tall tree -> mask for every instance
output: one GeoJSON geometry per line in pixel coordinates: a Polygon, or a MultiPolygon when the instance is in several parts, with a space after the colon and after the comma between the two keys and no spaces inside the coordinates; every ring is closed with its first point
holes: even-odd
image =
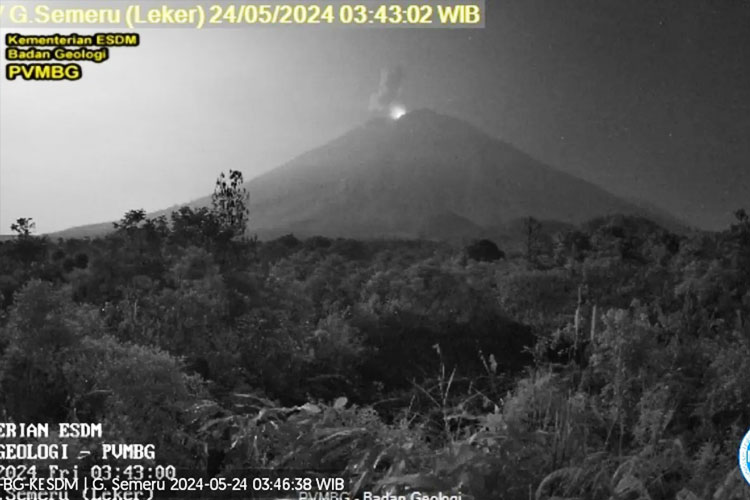
{"type": "Polygon", "coordinates": [[[234,236],[240,236],[244,234],[247,222],[249,218],[249,194],[247,190],[243,185],[243,174],[239,171],[229,169],[228,177],[222,172],[217,180],[214,192],[212,196],[212,207],[213,211],[218,217],[224,227],[232,232],[234,236]]]}
{"type": "Polygon", "coordinates": [[[32,218],[18,218],[15,223],[11,224],[11,230],[17,233],[18,237],[28,237],[32,234],[35,229],[35,223],[32,218]]]}
{"type": "Polygon", "coordinates": [[[140,223],[146,220],[146,211],[143,209],[134,209],[127,212],[120,221],[119,223],[113,223],[114,228],[117,229],[130,230],[138,227],[140,223]]]}

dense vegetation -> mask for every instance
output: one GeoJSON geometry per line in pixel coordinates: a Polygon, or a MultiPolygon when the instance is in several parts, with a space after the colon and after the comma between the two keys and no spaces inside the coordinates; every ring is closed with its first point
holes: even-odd
{"type": "Polygon", "coordinates": [[[33,221],[21,218],[14,227],[18,237],[0,243],[0,408],[6,422],[102,421],[109,441],[158,443],[158,460],[219,474],[231,469],[257,467],[339,470],[351,474],[353,491],[463,491],[464,498],[739,499],[748,493],[736,465],[736,449],[750,421],[750,326],[750,220],[739,210],[736,223],[722,233],[673,234],[648,221],[633,217],[603,217],[576,229],[548,235],[531,219],[527,239],[507,254],[487,240],[463,248],[425,241],[358,241],[317,237],[301,240],[291,235],[262,243],[241,233],[246,218],[240,175],[219,180],[212,208],[182,208],[165,217],[150,219],[140,209],[126,214],[109,236],[94,239],[54,241],[33,235],[33,221]]]}

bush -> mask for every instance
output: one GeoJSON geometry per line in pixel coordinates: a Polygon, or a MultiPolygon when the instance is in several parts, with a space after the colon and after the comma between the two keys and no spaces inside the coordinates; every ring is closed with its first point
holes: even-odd
{"type": "Polygon", "coordinates": [[[468,257],[471,259],[478,261],[490,262],[505,258],[505,253],[497,247],[495,243],[487,239],[480,239],[467,246],[465,250],[468,257]]]}

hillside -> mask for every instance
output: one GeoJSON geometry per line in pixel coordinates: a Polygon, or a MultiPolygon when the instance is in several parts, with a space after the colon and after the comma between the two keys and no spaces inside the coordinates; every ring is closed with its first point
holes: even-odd
{"type": "MultiPolygon", "coordinates": [[[[396,121],[383,118],[371,120],[338,138],[248,182],[251,216],[250,231],[266,238],[290,232],[304,236],[315,234],[361,238],[388,237],[447,239],[504,234],[509,223],[528,216],[567,223],[580,223],[594,217],[616,213],[641,214],[671,226],[669,217],[619,198],[592,184],[537,161],[511,145],[491,137],[466,122],[427,110],[417,110],[396,121]]],[[[63,232],[64,236],[91,234],[89,226],[63,232]]],[[[210,198],[195,200],[191,205],[206,205],[210,198]]]]}

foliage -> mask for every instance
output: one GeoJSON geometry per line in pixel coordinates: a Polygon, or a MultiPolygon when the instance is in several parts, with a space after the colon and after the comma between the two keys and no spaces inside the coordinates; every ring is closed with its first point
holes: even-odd
{"type": "Polygon", "coordinates": [[[480,239],[469,245],[466,249],[467,256],[471,259],[478,261],[484,261],[489,262],[498,260],[505,257],[505,253],[499,249],[493,241],[486,239],[480,239]]]}
{"type": "Polygon", "coordinates": [[[31,235],[35,229],[35,222],[30,218],[20,218],[16,220],[16,222],[11,224],[11,230],[16,233],[19,238],[32,236],[31,235]]]}
{"type": "Polygon", "coordinates": [[[181,207],[167,216],[149,217],[142,209],[128,212],[105,238],[53,241],[20,228],[20,237],[0,242],[0,409],[10,421],[102,421],[109,441],[158,443],[158,459],[223,475],[236,468],[261,467],[337,471],[352,476],[351,492],[399,493],[416,489],[431,494],[461,491],[465,498],[718,499],[739,498],[746,494],[734,462],[736,448],[750,420],[750,386],[742,375],[750,358],[750,227],[743,211],[725,232],[676,235],[640,217],[608,216],[549,237],[532,218],[517,245],[526,247],[526,254],[498,259],[500,250],[487,240],[464,247],[422,241],[362,241],[289,235],[263,242],[242,238],[247,217],[247,194],[237,171],[219,179],[211,208],[181,207]]]}
{"type": "Polygon", "coordinates": [[[248,207],[249,195],[247,190],[243,185],[243,174],[239,171],[230,169],[227,176],[222,172],[216,182],[215,189],[211,200],[213,213],[217,216],[223,227],[233,234],[238,236],[244,234],[248,218],[249,211],[248,207]]]}

